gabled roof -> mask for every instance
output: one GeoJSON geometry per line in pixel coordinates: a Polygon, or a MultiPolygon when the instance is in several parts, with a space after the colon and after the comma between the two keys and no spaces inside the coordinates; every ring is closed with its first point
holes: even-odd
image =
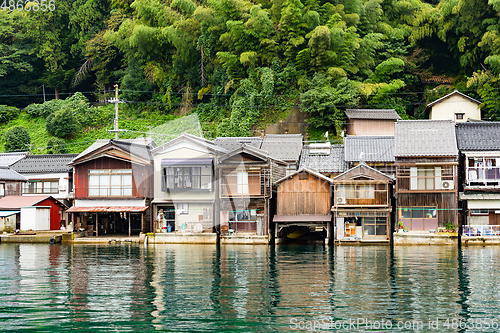
{"type": "Polygon", "coordinates": [[[274,158],[267,153],[267,152],[257,148],[243,144],[242,146],[238,148],[233,150],[226,154],[220,157],[219,160],[220,163],[224,163],[224,161],[229,159],[234,156],[241,154],[247,154],[252,155],[259,158],[263,160],[272,160],[277,163],[287,165],[287,163],[281,160],[274,158]]]}
{"type": "Polygon", "coordinates": [[[335,182],[347,180],[355,180],[355,178],[364,177],[372,178],[374,180],[380,180],[391,181],[394,179],[389,176],[367,165],[363,162],[362,162],[356,166],[333,178],[334,183],[335,182]]]}
{"type": "Polygon", "coordinates": [[[168,148],[171,147],[180,142],[187,141],[194,143],[209,150],[216,152],[224,153],[228,153],[228,150],[225,149],[218,146],[212,141],[186,133],[182,133],[180,136],[162,145],[151,150],[151,154],[156,154],[163,151],[168,148]]]}
{"type": "Polygon", "coordinates": [[[344,112],[349,119],[367,119],[388,120],[397,120],[402,119],[394,109],[348,109],[344,112]]]}
{"type": "Polygon", "coordinates": [[[64,173],[69,172],[73,169],[66,165],[73,160],[79,154],[49,154],[47,155],[28,155],[11,166],[13,170],[23,174],[38,173],[64,173]]]}
{"type": "Polygon", "coordinates": [[[345,156],[345,162],[358,162],[362,161],[369,162],[395,162],[394,151],[394,136],[348,136],[344,138],[345,156]]]}
{"type": "Polygon", "coordinates": [[[470,97],[462,93],[455,89],[453,92],[442,97],[433,102],[428,104],[426,108],[426,111],[435,105],[453,96],[457,95],[469,100],[470,101],[477,104],[481,104],[481,102],[470,97]]]}
{"type": "Polygon", "coordinates": [[[0,166],[0,180],[7,181],[21,181],[25,182],[28,180],[23,176],[19,174],[19,173],[12,169],[7,167],[0,166]]]}
{"type": "Polygon", "coordinates": [[[500,122],[465,122],[456,124],[456,137],[459,150],[468,151],[500,151],[500,122]]]}
{"type": "Polygon", "coordinates": [[[287,179],[289,179],[302,172],[306,172],[316,177],[326,181],[330,183],[333,183],[333,180],[330,178],[325,176],[320,173],[310,169],[306,168],[302,168],[274,182],[274,184],[277,184],[287,179]]]}
{"type": "Polygon", "coordinates": [[[329,154],[311,154],[311,149],[312,151],[310,144],[303,147],[301,156],[300,161],[299,168],[308,168],[314,170],[316,170],[321,173],[335,173],[344,172],[347,168],[347,164],[344,159],[344,145],[331,145],[328,150],[329,150],[329,154]]]}
{"type": "Polygon", "coordinates": [[[453,120],[403,120],[395,123],[394,157],[417,156],[458,156],[457,143],[455,133],[455,128],[453,120]]]}
{"type": "Polygon", "coordinates": [[[27,155],[28,155],[28,152],[13,152],[9,153],[0,153],[0,166],[10,166],[15,163],[19,160],[23,158],[27,155]]]}
{"type": "Polygon", "coordinates": [[[51,196],[6,196],[0,199],[0,209],[5,210],[18,210],[22,207],[30,207],[35,205],[39,203],[48,198],[52,198],[56,202],[62,206],[67,207],[65,204],[51,196]]]}
{"type": "MultiPolygon", "coordinates": [[[[83,152],[82,152],[67,165],[73,165],[81,163],[93,158],[95,154],[106,155],[106,151],[116,149],[139,158],[145,163],[149,163],[154,161],[150,150],[156,148],[155,142],[144,138],[137,138],[139,139],[117,140],[112,139],[108,140],[98,140],[83,152]]],[[[110,156],[108,157],[117,158],[114,156],[110,156]]]]}
{"type": "Polygon", "coordinates": [[[260,149],[263,139],[260,137],[218,137],[214,140],[214,144],[227,150],[232,151],[240,147],[244,144],[247,146],[251,146],[260,149]]]}
{"type": "Polygon", "coordinates": [[[271,157],[285,161],[289,161],[298,162],[299,160],[302,148],[302,142],[303,138],[302,134],[266,134],[262,142],[260,149],[268,152],[271,157]]]}

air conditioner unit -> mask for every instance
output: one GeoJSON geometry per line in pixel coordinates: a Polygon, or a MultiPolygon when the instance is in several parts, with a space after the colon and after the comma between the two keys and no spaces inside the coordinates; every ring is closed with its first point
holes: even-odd
{"type": "Polygon", "coordinates": [[[66,191],[67,187],[65,184],[60,184],[59,187],[59,191],[66,191]]]}
{"type": "Polygon", "coordinates": [[[344,205],[342,204],[346,204],[346,198],[344,197],[337,197],[336,200],[337,204],[344,205]]]}
{"type": "Polygon", "coordinates": [[[442,181],[441,185],[442,189],[449,190],[450,190],[454,189],[454,185],[453,181],[442,181]]]}

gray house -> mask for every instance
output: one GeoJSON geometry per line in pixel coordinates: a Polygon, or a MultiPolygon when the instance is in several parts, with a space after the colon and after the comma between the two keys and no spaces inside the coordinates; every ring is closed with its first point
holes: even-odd
{"type": "Polygon", "coordinates": [[[395,177],[395,168],[394,164],[395,160],[394,153],[394,136],[348,136],[344,138],[345,154],[345,160],[351,168],[362,162],[389,176],[395,177]]]}
{"type": "Polygon", "coordinates": [[[465,234],[500,234],[500,122],[466,122],[456,124],[456,135],[460,156],[460,172],[464,181],[460,186],[460,200],[466,203],[465,216],[465,234]]]}

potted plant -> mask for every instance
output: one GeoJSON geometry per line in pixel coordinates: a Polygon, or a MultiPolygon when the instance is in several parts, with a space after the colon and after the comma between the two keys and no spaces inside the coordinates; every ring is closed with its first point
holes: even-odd
{"type": "Polygon", "coordinates": [[[403,229],[403,222],[402,221],[398,221],[399,229],[403,229]]]}

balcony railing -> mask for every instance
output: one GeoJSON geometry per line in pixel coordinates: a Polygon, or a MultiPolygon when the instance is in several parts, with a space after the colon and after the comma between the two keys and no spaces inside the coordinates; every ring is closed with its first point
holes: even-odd
{"type": "Polygon", "coordinates": [[[466,226],[463,226],[463,235],[466,236],[500,236],[500,225],[470,225],[466,226]]]}
{"type": "Polygon", "coordinates": [[[59,189],[57,188],[24,188],[23,190],[23,194],[57,194],[59,193],[59,189]]]}
{"type": "Polygon", "coordinates": [[[500,167],[477,167],[473,168],[471,167],[467,169],[467,185],[478,185],[482,186],[493,185],[500,185],[500,167]]]}

